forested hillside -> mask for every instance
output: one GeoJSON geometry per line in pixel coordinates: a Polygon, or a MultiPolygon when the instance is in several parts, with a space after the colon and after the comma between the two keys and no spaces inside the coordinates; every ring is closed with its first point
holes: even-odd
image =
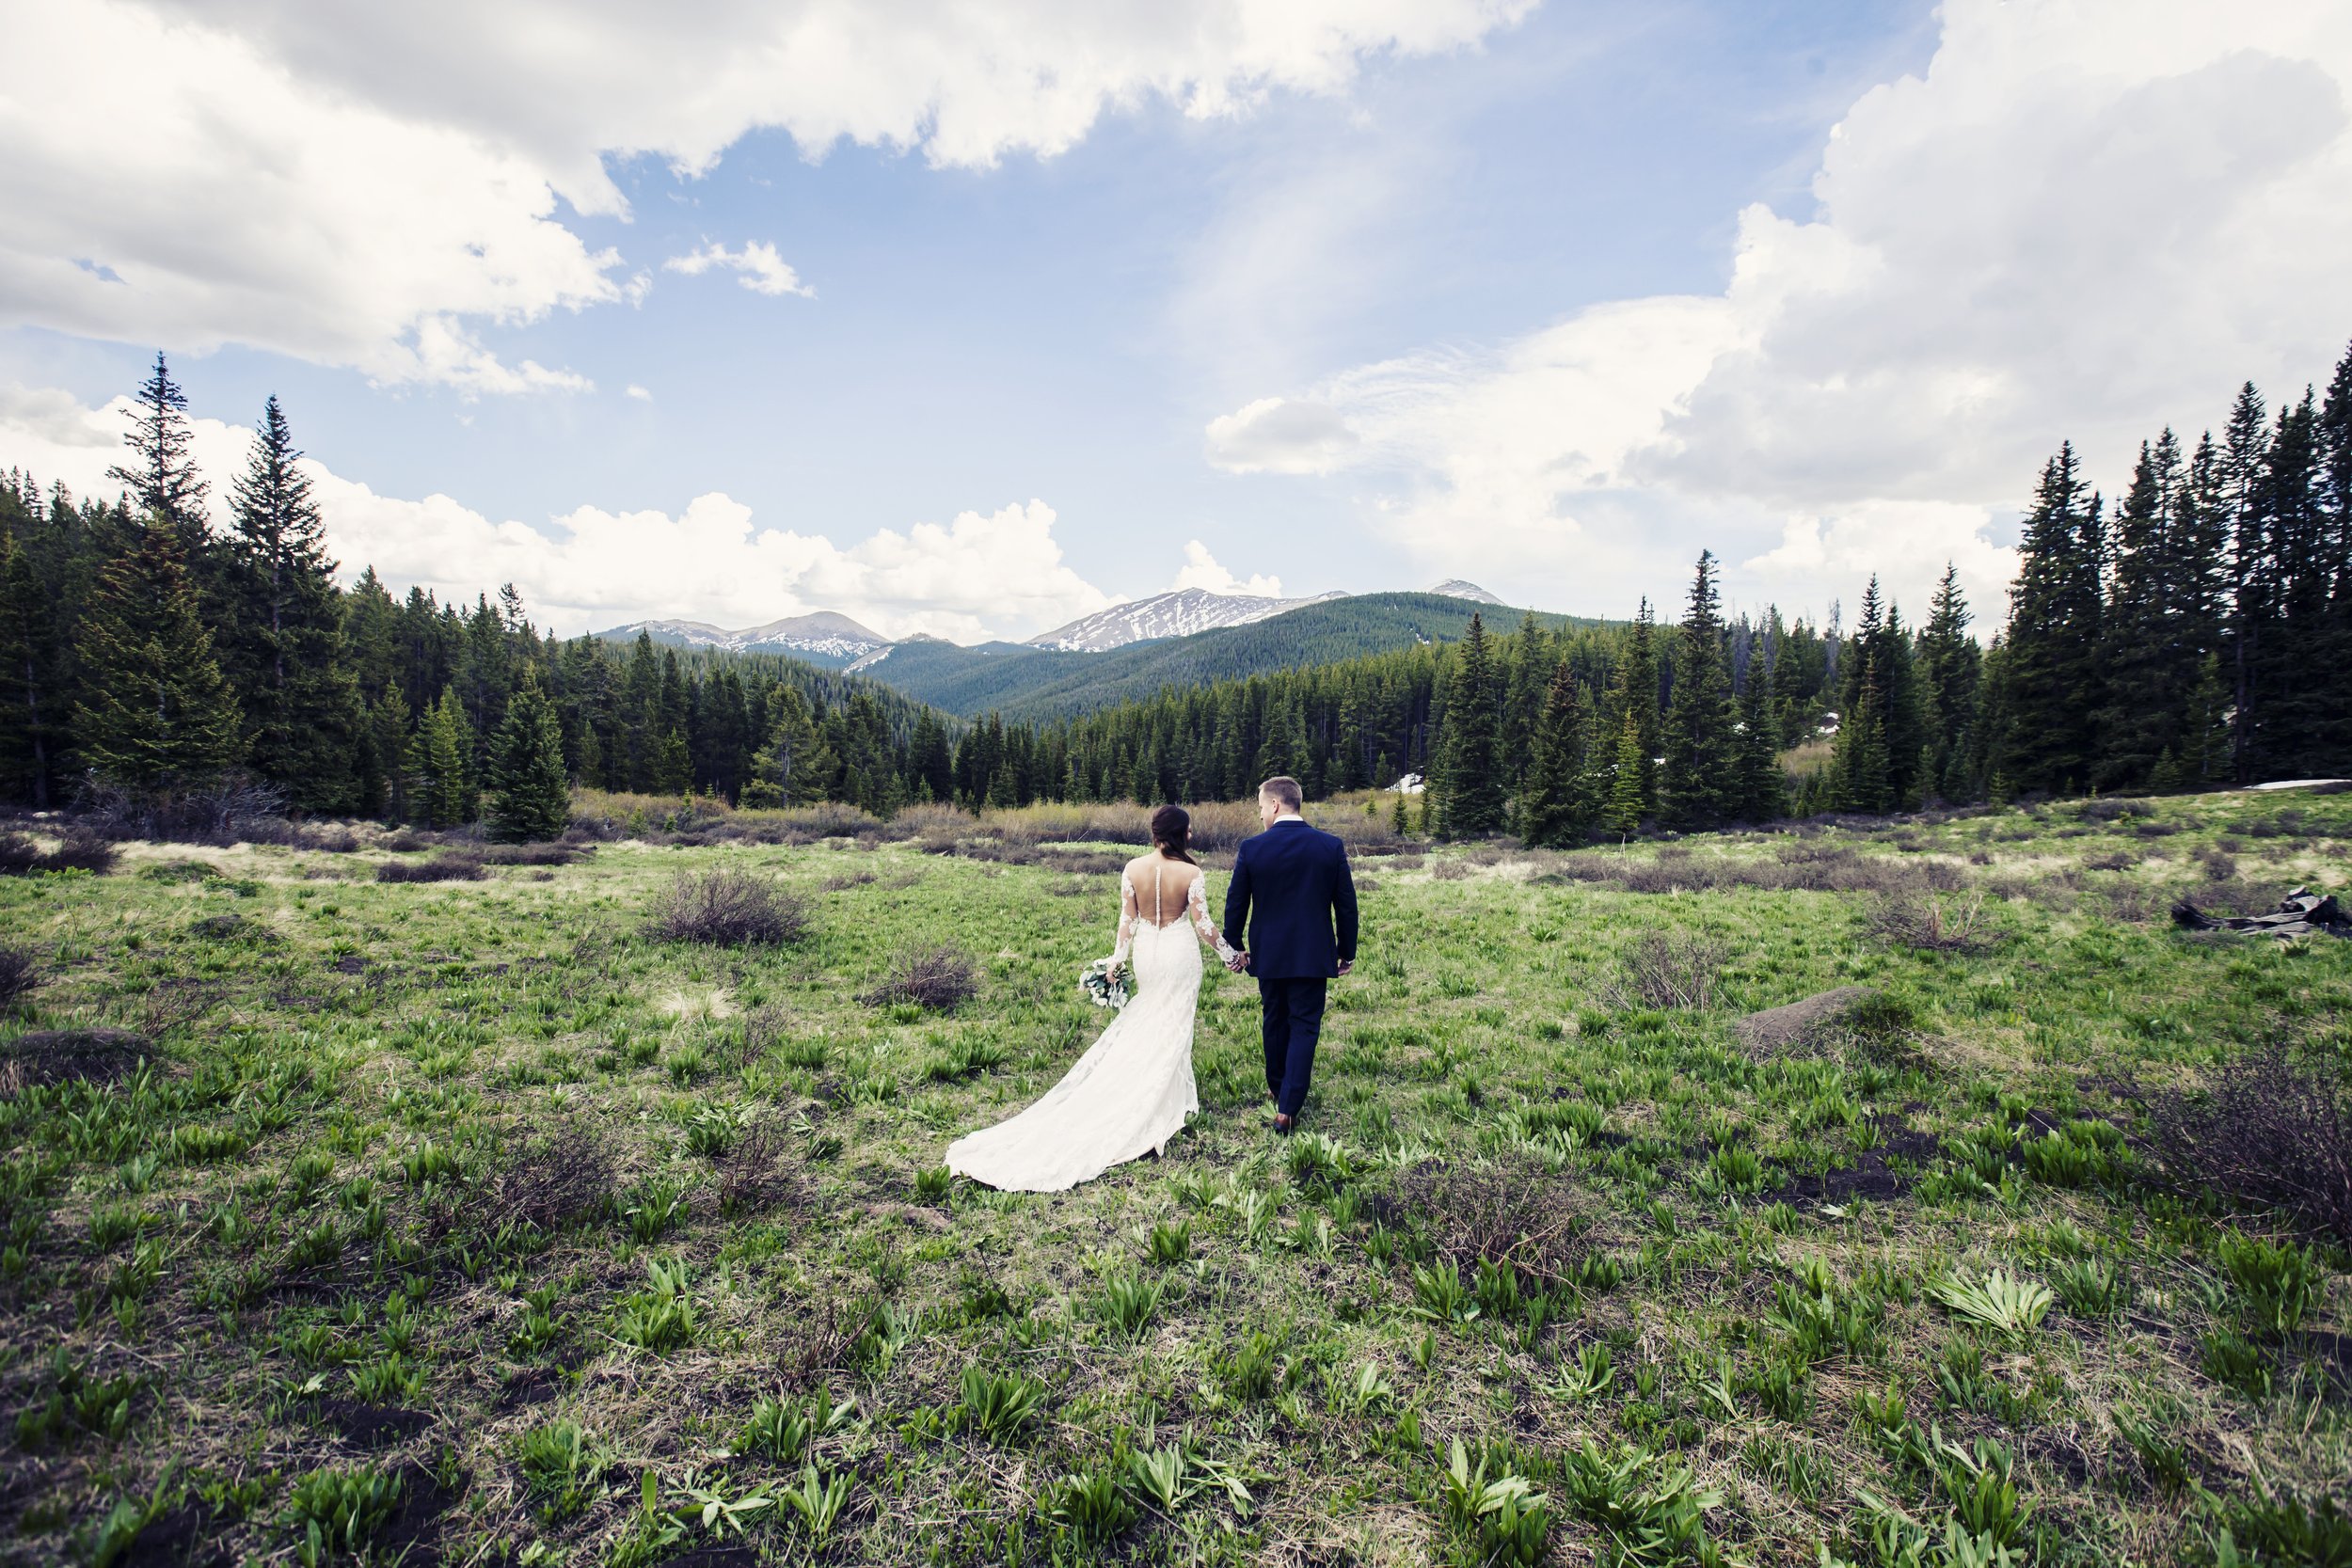
{"type": "MultiPolygon", "coordinates": [[[[862,666],[861,673],[922,703],[972,719],[996,714],[1008,721],[1052,721],[1174,689],[1184,689],[1461,638],[1479,604],[1426,592],[1357,595],[1309,605],[1263,621],[1093,652],[1059,650],[1009,641],[966,646],[931,639],[912,639],[862,666]]],[[[1569,625],[1570,617],[1540,616],[1544,626],[1569,625]]]]}
{"type": "Polygon", "coordinates": [[[2271,413],[2249,384],[2219,437],[2150,439],[2116,505],[2089,488],[2071,445],[2044,466],[2004,628],[1983,645],[1951,572],[1916,626],[1868,582],[1853,627],[1722,615],[1712,557],[1702,556],[1677,625],[1525,618],[1504,634],[1464,600],[1392,594],[1318,604],[1258,624],[1093,655],[902,643],[876,670],[900,689],[789,660],[543,638],[510,588],[466,608],[412,588],[400,599],[370,571],[340,589],[284,414],[271,400],[221,532],[208,524],[208,480],[191,466],[183,399],[161,360],[141,393],[117,499],[77,499],[10,469],[0,504],[0,787],[35,808],[106,794],[169,798],[258,778],[300,811],[528,829],[561,817],[548,796],[572,784],[659,793],[707,792],[750,806],[839,799],[885,816],[908,801],[1233,798],[1278,771],[1321,794],[1426,773],[1425,827],[1457,835],[1513,831],[1539,843],[1837,810],[1867,813],[2030,793],[2159,792],[2352,769],[2352,353],[2328,382],[2271,413]],[[1792,776],[1785,751],[1834,728],[1828,766],[1792,776]],[[982,719],[965,731],[915,697],[982,719]]]}

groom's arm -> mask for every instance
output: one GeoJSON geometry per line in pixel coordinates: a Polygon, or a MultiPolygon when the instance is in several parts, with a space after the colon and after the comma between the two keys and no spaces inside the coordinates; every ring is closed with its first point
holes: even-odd
{"type": "Polygon", "coordinates": [[[1236,853],[1235,862],[1230,881],[1225,911],[1225,942],[1238,953],[1247,951],[1245,938],[1251,898],[1250,879],[1246,844],[1236,853]]]}
{"type": "Polygon", "coordinates": [[[1339,960],[1343,970],[1352,965],[1357,955],[1359,930],[1359,908],[1350,867],[1343,847],[1340,853],[1333,901],[1337,921],[1337,948],[1339,960]]]}

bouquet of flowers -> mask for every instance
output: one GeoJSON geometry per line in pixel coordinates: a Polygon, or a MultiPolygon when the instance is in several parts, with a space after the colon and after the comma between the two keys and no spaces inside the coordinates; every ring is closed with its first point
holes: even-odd
{"type": "Polygon", "coordinates": [[[1132,991],[1132,972],[1125,958],[1102,958],[1089,964],[1082,972],[1080,983],[1083,990],[1097,1007],[1123,1008],[1130,999],[1132,991]]]}

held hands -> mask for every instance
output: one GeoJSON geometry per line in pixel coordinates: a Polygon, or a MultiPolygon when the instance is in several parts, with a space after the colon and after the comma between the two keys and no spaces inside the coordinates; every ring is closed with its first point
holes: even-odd
{"type": "Polygon", "coordinates": [[[1339,959],[1337,966],[1337,973],[1339,976],[1345,976],[1350,974],[1354,966],[1354,959],[1339,959]]]}
{"type": "Polygon", "coordinates": [[[1225,965],[1230,972],[1238,974],[1246,973],[1249,967],[1250,958],[1247,951],[1236,951],[1225,959],[1225,965]]]}

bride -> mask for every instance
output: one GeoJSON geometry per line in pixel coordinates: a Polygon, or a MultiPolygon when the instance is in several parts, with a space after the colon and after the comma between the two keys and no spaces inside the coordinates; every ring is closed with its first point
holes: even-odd
{"type": "Polygon", "coordinates": [[[1150,824],[1155,849],[1124,867],[1115,958],[1132,960],[1131,998],[1093,1044],[1045,1096],[1009,1119],[960,1139],[946,1150],[949,1169],[1000,1190],[1063,1191],[1165,1144],[1199,1108],[1191,1054],[1197,998],[1202,974],[1201,944],[1213,946],[1222,960],[1235,957],[1208,915],[1202,872],[1187,852],[1189,815],[1172,804],[1156,811],[1150,824]]]}

